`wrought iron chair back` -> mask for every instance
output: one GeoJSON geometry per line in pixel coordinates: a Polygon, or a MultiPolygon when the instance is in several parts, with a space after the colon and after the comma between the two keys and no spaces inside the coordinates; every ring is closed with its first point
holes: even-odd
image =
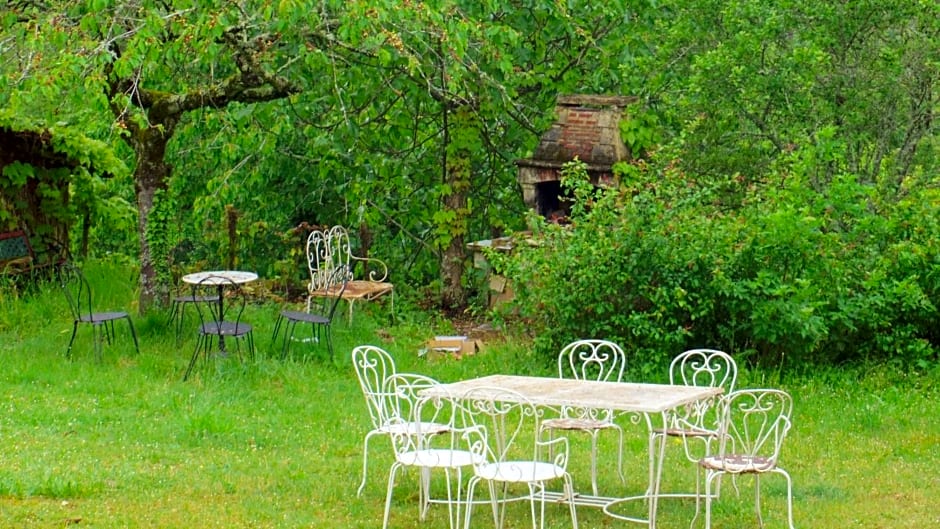
{"type": "Polygon", "coordinates": [[[310,233],[307,240],[306,253],[311,279],[309,285],[310,290],[320,290],[331,281],[331,271],[340,266],[345,267],[349,282],[355,280],[355,267],[360,263],[367,267],[366,274],[366,280],[373,282],[382,282],[387,278],[388,272],[387,266],[383,261],[373,258],[367,258],[359,257],[353,254],[351,242],[348,232],[344,226],[338,225],[325,230],[315,230],[310,233]]]}
{"type": "MultiPolygon", "coordinates": [[[[386,421],[399,420],[418,424],[427,418],[429,422],[441,422],[452,423],[452,411],[446,414],[447,404],[444,399],[431,400],[430,406],[420,394],[423,390],[439,386],[439,382],[429,376],[412,373],[394,373],[386,378],[381,395],[385,402],[383,407],[386,421]]],[[[411,447],[418,448],[424,446],[417,441],[411,447]]],[[[421,434],[420,429],[416,427],[416,433],[421,434]]]]}
{"type": "MultiPolygon", "coordinates": [[[[507,389],[493,388],[475,388],[460,397],[460,406],[461,426],[467,430],[466,437],[471,450],[480,457],[480,466],[517,460],[533,467],[545,455],[540,454],[538,442],[543,434],[540,427],[543,411],[530,402],[525,397],[507,389]]],[[[567,463],[567,449],[560,455],[559,463],[567,463]]]]}
{"type": "Polygon", "coordinates": [[[169,316],[169,321],[175,326],[177,342],[181,338],[184,325],[186,306],[192,304],[204,303],[217,304],[219,301],[218,294],[214,293],[197,295],[189,285],[178,285],[173,290],[170,300],[171,304],[169,316]]]}
{"type": "Polygon", "coordinates": [[[791,421],[793,404],[791,396],[784,391],[773,389],[752,389],[732,392],[720,400],[719,406],[721,419],[718,435],[719,439],[715,460],[722,472],[735,473],[762,472],[771,470],[776,466],[784,440],[792,425],[791,421]]]}
{"type": "Polygon", "coordinates": [[[389,435],[391,430],[389,423],[389,416],[387,408],[388,398],[383,392],[388,378],[397,372],[393,357],[386,351],[380,347],[369,345],[362,345],[354,348],[352,352],[352,363],[357,375],[365,400],[372,428],[366,434],[363,441],[363,466],[361,483],[357,490],[357,496],[361,495],[367,481],[369,442],[375,435],[389,435]]]}
{"type": "Polygon", "coordinates": [[[323,289],[317,295],[309,294],[307,298],[304,311],[288,310],[281,310],[275,324],[272,340],[275,344],[283,322],[287,321],[282,347],[282,356],[287,356],[297,323],[310,324],[313,341],[319,342],[322,330],[325,335],[330,358],[332,362],[334,354],[332,339],[332,325],[336,310],[348,284],[347,275],[343,267],[338,267],[333,270],[329,281],[323,283],[323,289]]]}
{"type": "Polygon", "coordinates": [[[352,363],[355,370],[362,390],[373,429],[377,429],[388,422],[388,415],[385,409],[386,401],[382,392],[388,378],[397,372],[396,366],[393,357],[386,351],[380,347],[368,345],[354,347],[352,354],[352,363]]]}
{"type": "Polygon", "coordinates": [[[225,297],[217,303],[197,303],[196,307],[200,320],[200,332],[204,334],[221,335],[225,336],[234,335],[239,336],[245,334],[251,326],[242,320],[247,303],[247,299],[241,286],[231,279],[223,276],[208,275],[193,287],[193,297],[225,297]]]}
{"type": "Polygon", "coordinates": [[[353,301],[360,299],[372,300],[384,295],[393,293],[393,284],[385,282],[388,275],[388,267],[383,261],[370,257],[359,257],[353,254],[350,238],[345,227],[338,225],[325,230],[314,230],[308,236],[306,244],[306,255],[309,274],[308,293],[312,296],[321,295],[325,288],[336,281],[334,272],[341,269],[347,276],[348,287],[341,297],[349,302],[349,320],[352,320],[353,301]],[[355,269],[360,264],[365,268],[365,279],[357,279],[355,269]]]}
{"type": "Polygon", "coordinates": [[[341,300],[350,280],[348,272],[345,266],[338,266],[332,270],[327,274],[322,274],[326,279],[322,284],[317,295],[308,295],[306,305],[307,312],[320,314],[332,322],[334,316],[337,308],[341,300]]]}
{"type": "Polygon", "coordinates": [[[626,359],[623,350],[616,344],[607,340],[591,339],[575,341],[565,346],[560,353],[557,360],[559,377],[585,380],[608,381],[622,381],[626,365],[626,359]]]}
{"type": "MultiPolygon", "coordinates": [[[[695,463],[711,453],[713,442],[717,439],[720,420],[719,411],[716,405],[721,396],[709,399],[704,399],[670,411],[666,427],[651,430],[649,439],[651,454],[657,440],[661,437],[681,438],[686,460],[695,463]]],[[[733,358],[725,352],[711,349],[694,349],[685,351],[674,357],[670,364],[669,373],[669,384],[705,387],[722,387],[724,396],[734,390],[737,377],[737,365],[733,358]]],[[[659,493],[661,496],[692,497],[699,499],[698,491],[700,475],[696,466],[696,492],[659,493]]],[[[650,474],[653,474],[653,462],[651,458],[650,463],[650,474]]]]}
{"type": "Polygon", "coordinates": [[[59,275],[60,283],[69,306],[70,313],[74,319],[79,320],[84,316],[88,316],[94,313],[92,302],[92,296],[90,286],[81,269],[70,263],[65,263],[60,268],[59,275]]]}
{"type": "MultiPolygon", "coordinates": [[[[737,377],[737,365],[733,358],[725,352],[709,349],[692,349],[678,355],[671,361],[669,374],[671,384],[705,387],[721,387],[726,395],[734,391],[737,377]]],[[[672,416],[674,428],[689,430],[698,430],[702,432],[714,432],[718,425],[718,418],[713,412],[716,399],[708,399],[680,409],[672,416]]]]}

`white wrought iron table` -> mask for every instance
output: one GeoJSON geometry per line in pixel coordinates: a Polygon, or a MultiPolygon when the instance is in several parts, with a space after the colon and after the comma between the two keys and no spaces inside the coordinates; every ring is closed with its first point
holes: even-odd
{"type": "MultiPolygon", "coordinates": [[[[474,388],[477,399],[483,397],[479,391],[483,388],[508,389],[520,394],[535,405],[555,408],[566,406],[581,408],[608,409],[625,414],[634,414],[646,423],[648,430],[656,426],[667,426],[668,413],[677,408],[717,396],[722,392],[722,388],[640,383],[610,382],[511,375],[492,375],[443,385],[425,390],[423,395],[433,397],[459,397],[474,388]],[[658,415],[661,423],[654,425],[654,419],[658,415]]],[[[665,442],[665,436],[661,436],[659,446],[650,446],[649,484],[645,494],[623,497],[604,497],[579,494],[575,499],[576,504],[602,508],[610,516],[627,521],[645,524],[654,529],[665,442]],[[613,508],[622,503],[636,500],[648,500],[648,518],[629,516],[614,512],[613,508]]],[[[507,394],[494,391],[494,398],[504,399],[507,394]]]]}

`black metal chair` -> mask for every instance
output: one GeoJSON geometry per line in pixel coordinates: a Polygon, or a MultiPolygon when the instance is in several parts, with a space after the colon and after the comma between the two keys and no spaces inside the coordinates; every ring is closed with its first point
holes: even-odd
{"type": "Polygon", "coordinates": [[[282,357],[287,357],[290,346],[297,323],[311,324],[311,341],[320,342],[321,328],[325,335],[331,363],[334,357],[331,333],[331,325],[338,305],[348,284],[348,274],[345,266],[338,266],[332,271],[327,285],[319,292],[308,294],[305,311],[287,310],[282,310],[276,320],[272,340],[275,345],[283,322],[286,321],[282,349],[282,357]]]}
{"type": "Polygon", "coordinates": [[[115,333],[114,326],[114,321],[126,318],[136,351],[139,355],[139,344],[133,324],[128,312],[120,311],[97,312],[93,309],[92,300],[92,293],[88,282],[80,268],[71,263],[64,263],[59,268],[58,278],[66,298],[73,317],[73,329],[65,357],[70,358],[73,345],[79,324],[90,324],[94,332],[94,344],[96,357],[100,362],[101,356],[101,342],[106,339],[109,345],[115,333]]]}
{"type": "Polygon", "coordinates": [[[184,380],[188,379],[201,353],[207,361],[211,351],[213,342],[217,340],[220,356],[227,356],[226,339],[233,339],[236,344],[236,351],[240,352],[240,341],[245,340],[250,358],[254,357],[253,326],[241,320],[247,303],[247,297],[239,284],[229,278],[216,275],[209,275],[193,286],[192,293],[193,297],[208,296],[215,291],[218,303],[194,303],[200,322],[194,351],[184,376],[184,380]]]}
{"type": "Polygon", "coordinates": [[[184,288],[177,288],[171,300],[169,319],[175,328],[177,342],[179,342],[184,324],[186,306],[198,303],[204,303],[217,304],[219,300],[218,294],[214,293],[210,294],[198,295],[191,290],[188,286],[184,288]]]}

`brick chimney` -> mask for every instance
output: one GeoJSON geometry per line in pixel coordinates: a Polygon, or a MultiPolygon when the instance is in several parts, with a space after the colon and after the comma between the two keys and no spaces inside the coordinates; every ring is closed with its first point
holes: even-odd
{"type": "Polygon", "coordinates": [[[547,218],[564,208],[560,185],[561,169],[565,163],[577,158],[587,165],[587,169],[593,183],[601,186],[613,180],[612,166],[617,162],[631,158],[629,150],[620,138],[619,124],[625,107],[635,101],[636,97],[588,95],[559,96],[556,106],[557,119],[550,129],[542,136],[533,157],[516,161],[519,170],[518,177],[525,203],[547,218]]]}

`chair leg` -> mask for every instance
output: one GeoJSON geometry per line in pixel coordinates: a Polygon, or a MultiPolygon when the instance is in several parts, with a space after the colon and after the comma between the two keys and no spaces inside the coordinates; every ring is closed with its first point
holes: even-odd
{"type": "Polygon", "coordinates": [[[293,336],[296,331],[297,321],[288,318],[285,328],[285,333],[282,346],[282,357],[287,358],[290,353],[291,345],[293,341],[293,336]]]}
{"type": "MultiPolygon", "coordinates": [[[[277,338],[279,334],[281,327],[282,323],[284,319],[283,315],[279,314],[277,319],[276,319],[272,336],[271,341],[272,345],[277,343],[277,338]]],[[[281,357],[286,356],[286,342],[285,344],[284,350],[281,357]]]]}
{"type": "Polygon", "coordinates": [[[78,320],[75,320],[73,324],[73,329],[70,340],[68,346],[66,356],[67,359],[70,359],[74,340],[75,339],[79,322],[78,320]]]}
{"type": "Polygon", "coordinates": [[[382,529],[387,529],[390,511],[390,508],[392,497],[395,481],[395,477],[400,466],[397,462],[392,464],[389,473],[388,484],[383,521],[382,529]]]}
{"type": "Polygon", "coordinates": [[[619,436],[618,443],[618,473],[622,483],[627,483],[623,472],[623,432],[622,428],[617,428],[618,436],[619,436]]]}
{"type": "Polygon", "coordinates": [[[472,510],[474,504],[473,500],[474,492],[476,485],[479,480],[475,475],[468,480],[466,495],[466,507],[464,515],[464,528],[469,529],[471,520],[472,510]]]}
{"type": "Polygon", "coordinates": [[[203,344],[203,340],[208,338],[201,335],[197,338],[196,344],[191,358],[186,371],[184,374],[183,380],[186,381],[191,373],[198,358],[201,347],[203,344]]]}
{"type": "Polygon", "coordinates": [[[594,496],[598,496],[597,475],[597,438],[599,434],[599,430],[594,430],[590,432],[591,440],[591,480],[592,492],[594,496]]]}
{"type": "Polygon", "coordinates": [[[647,483],[649,484],[646,493],[647,497],[651,496],[653,492],[653,487],[655,471],[655,449],[658,438],[660,434],[654,433],[650,433],[648,440],[648,468],[649,474],[647,483]]]}
{"type": "Polygon", "coordinates": [[[794,529],[793,515],[792,500],[792,480],[789,474],[783,469],[778,468],[774,471],[783,475],[787,482],[787,505],[788,519],[789,529],[794,529]]]}
{"type": "MultiPolygon", "coordinates": [[[[492,480],[488,480],[487,482],[489,490],[491,507],[494,520],[494,524],[497,529],[502,529],[503,525],[502,524],[503,519],[500,510],[500,504],[496,489],[496,485],[492,480]]],[[[468,529],[469,529],[469,522],[468,524],[468,529]]]]}
{"type": "Polygon", "coordinates": [[[530,518],[532,523],[532,529],[544,528],[545,508],[545,493],[544,484],[528,483],[529,495],[530,518]],[[536,509],[536,501],[540,502],[538,512],[536,509]]]}
{"type": "Polygon", "coordinates": [[[574,499],[574,490],[572,480],[570,475],[566,473],[564,477],[564,485],[569,504],[569,507],[571,515],[573,529],[578,529],[577,511],[574,499]]]}
{"type": "Polygon", "coordinates": [[[366,485],[367,477],[368,449],[369,445],[369,441],[372,436],[377,433],[371,430],[364,438],[363,463],[363,467],[361,484],[357,490],[357,497],[361,496],[362,493],[366,485]]]}
{"type": "Polygon", "coordinates": [[[430,505],[430,468],[426,467],[419,467],[418,471],[419,475],[419,499],[418,503],[419,507],[419,521],[425,521],[430,505]]]}
{"type": "Polygon", "coordinates": [[[135,346],[135,350],[138,355],[140,354],[138,339],[136,333],[135,328],[129,315],[126,319],[127,319],[131,335],[135,346]]]}
{"type": "Polygon", "coordinates": [[[711,483],[717,474],[710,471],[706,470],[705,485],[705,529],[711,529],[711,504],[712,500],[711,489],[711,483]]]}
{"type": "Polygon", "coordinates": [[[328,323],[325,327],[324,334],[325,332],[328,351],[331,364],[334,362],[334,353],[331,335],[331,327],[328,323]]]}
{"type": "Polygon", "coordinates": [[[760,480],[761,482],[760,473],[755,474],[755,508],[758,522],[758,526],[762,528],[764,526],[761,511],[761,496],[760,491],[761,485],[760,480]]]}

